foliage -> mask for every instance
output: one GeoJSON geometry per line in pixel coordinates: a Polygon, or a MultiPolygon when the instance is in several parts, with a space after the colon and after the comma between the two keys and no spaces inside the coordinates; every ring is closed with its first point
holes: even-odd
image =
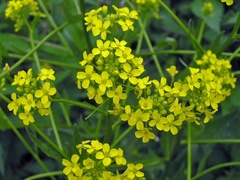
{"type": "Polygon", "coordinates": [[[240,162],[239,145],[240,111],[239,94],[240,88],[238,84],[240,48],[238,43],[240,36],[240,2],[231,0],[196,0],[192,1],[132,0],[115,1],[25,0],[6,0],[0,2],[0,64],[1,68],[0,73],[0,178],[5,179],[94,179],[148,179],[185,179],[189,180],[202,179],[238,179],[240,162]]]}

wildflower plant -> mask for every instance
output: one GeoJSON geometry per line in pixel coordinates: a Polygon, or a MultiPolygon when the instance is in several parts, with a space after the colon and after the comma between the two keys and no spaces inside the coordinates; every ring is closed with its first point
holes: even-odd
{"type": "Polygon", "coordinates": [[[21,179],[45,178],[59,176],[71,180],[107,180],[182,179],[193,180],[201,177],[209,179],[217,176],[220,180],[222,173],[214,175],[211,171],[223,168],[229,178],[238,176],[238,168],[231,167],[240,165],[237,144],[239,140],[239,106],[238,97],[239,87],[237,77],[239,73],[238,61],[240,49],[236,44],[239,38],[240,14],[233,15],[235,8],[240,8],[240,4],[235,1],[210,1],[194,0],[186,7],[186,1],[173,3],[169,1],[155,0],[147,1],[141,0],[112,2],[74,1],[66,0],[62,2],[34,0],[11,0],[0,5],[7,8],[1,14],[11,21],[4,20],[3,25],[7,31],[1,29],[0,41],[0,66],[5,63],[0,72],[0,130],[11,129],[21,141],[13,140],[1,131],[0,136],[8,141],[0,141],[0,177],[7,175],[11,178],[10,172],[16,169],[16,178],[21,179]],[[18,152],[22,157],[16,165],[12,165],[11,159],[4,151],[11,155],[10,145],[14,151],[18,150],[19,141],[27,148],[18,152]],[[228,154],[230,162],[223,156],[214,156],[222,153],[216,143],[222,143],[221,150],[228,154]],[[25,157],[31,154],[30,163],[25,157]],[[189,13],[192,21],[187,24],[189,13]],[[10,26],[12,20],[14,31],[10,26]],[[31,144],[26,137],[31,138],[31,144]],[[232,143],[229,147],[225,143],[232,143]],[[7,144],[12,142],[17,145],[7,144]]]}

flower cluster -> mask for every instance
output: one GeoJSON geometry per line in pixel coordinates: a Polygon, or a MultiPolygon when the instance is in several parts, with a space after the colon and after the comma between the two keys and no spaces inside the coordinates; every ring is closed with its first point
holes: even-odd
{"type": "Polygon", "coordinates": [[[33,77],[32,68],[27,71],[22,70],[18,72],[18,74],[14,76],[14,80],[11,86],[17,86],[16,91],[17,89],[18,93],[12,93],[11,95],[12,101],[8,105],[8,109],[14,113],[12,114],[17,115],[23,122],[26,126],[35,121],[33,115],[36,109],[41,116],[46,116],[50,114],[51,97],[56,94],[56,88],[52,87],[51,82],[55,80],[54,71],[53,69],[49,69],[43,68],[40,73],[36,78],[33,77]]]}
{"type": "MultiPolygon", "coordinates": [[[[114,38],[114,41],[106,40],[107,41],[97,40],[97,47],[92,49],[91,53],[83,52],[83,60],[79,63],[84,67],[84,71],[77,72],[77,80],[78,88],[82,88],[87,90],[89,100],[94,99],[97,104],[102,104],[106,98],[112,101],[109,113],[120,117],[121,120],[127,122],[129,126],[136,127],[135,136],[140,139],[145,143],[157,136],[153,132],[160,131],[170,132],[174,135],[176,135],[184,122],[195,122],[198,126],[202,123],[206,123],[213,118],[213,114],[217,112],[219,103],[223,101],[230,93],[231,89],[235,87],[236,78],[230,72],[231,66],[229,60],[220,60],[210,50],[200,59],[196,61],[197,68],[189,67],[189,75],[183,79],[176,80],[176,75],[178,71],[174,65],[166,69],[170,77],[169,81],[166,77],[150,80],[149,76],[145,77],[140,77],[145,70],[143,64],[143,59],[140,57],[135,57],[132,53],[132,49],[126,46],[127,42],[114,38]],[[129,99],[128,94],[133,95],[129,99]]],[[[104,12],[104,6],[101,10],[104,12]]],[[[96,10],[90,11],[95,12],[96,10]]]]}
{"type": "Polygon", "coordinates": [[[10,19],[15,22],[14,28],[15,26],[15,31],[19,31],[25,23],[24,18],[25,20],[29,17],[28,16],[40,17],[45,18],[43,17],[47,16],[39,11],[38,2],[37,2],[34,0],[10,0],[7,6],[5,13],[5,17],[10,19]]]}
{"type": "Polygon", "coordinates": [[[178,133],[178,130],[181,126],[183,122],[194,122],[198,125],[200,125],[202,116],[203,118],[203,123],[206,123],[213,118],[213,114],[217,112],[219,103],[223,101],[230,93],[231,89],[236,87],[235,86],[236,79],[230,71],[231,67],[229,60],[220,60],[210,51],[208,51],[202,58],[196,61],[199,68],[189,68],[190,74],[183,80],[175,80],[175,76],[178,72],[175,66],[171,66],[167,71],[171,78],[170,84],[165,77],[161,77],[160,80],[153,80],[149,81],[147,77],[145,81],[146,86],[144,88],[139,85],[137,86],[138,90],[136,90],[138,99],[138,106],[134,105],[125,105],[125,111],[119,116],[123,121],[127,121],[130,126],[135,126],[137,130],[134,135],[138,138],[142,138],[143,143],[155,138],[154,133],[150,131],[154,126],[157,130],[166,132],[170,131],[174,135],[178,133]]]}
{"type": "Polygon", "coordinates": [[[3,77],[0,81],[0,93],[2,90],[2,92],[6,90],[5,86],[6,82],[6,79],[4,78],[3,77]]]}
{"type": "Polygon", "coordinates": [[[111,33],[114,30],[118,29],[119,24],[123,31],[126,31],[130,29],[133,31],[134,29],[133,24],[133,20],[138,19],[137,12],[134,10],[130,11],[127,7],[119,8],[113,5],[113,9],[115,10],[115,13],[108,13],[108,6],[104,6],[99,8],[96,10],[94,9],[89,12],[86,13],[85,16],[84,20],[86,21],[85,24],[87,27],[87,31],[93,30],[92,31],[93,35],[96,36],[100,35],[103,40],[106,40],[107,34],[111,33]]]}
{"type": "Polygon", "coordinates": [[[124,93],[126,86],[120,85],[125,83],[126,81],[135,86],[138,82],[138,77],[145,71],[143,65],[142,66],[143,59],[135,56],[131,53],[132,49],[126,46],[127,42],[123,41],[120,41],[114,37],[114,41],[106,40],[108,41],[97,40],[97,47],[93,48],[92,52],[88,54],[85,51],[83,54],[83,60],[79,63],[85,68],[84,72],[81,71],[77,73],[78,85],[79,88],[83,88],[87,90],[89,99],[94,99],[98,104],[102,104],[106,98],[111,98],[116,108],[119,109],[121,100],[125,100],[128,94],[124,93]]]}
{"type": "Polygon", "coordinates": [[[231,6],[234,2],[234,0],[221,0],[221,2],[225,3],[229,6],[231,6]]]}
{"type": "Polygon", "coordinates": [[[81,179],[88,180],[96,180],[94,179],[103,180],[109,179],[114,180],[131,180],[140,179],[144,180],[144,173],[140,171],[143,167],[141,163],[135,165],[131,163],[127,163],[127,161],[123,155],[123,151],[121,148],[115,149],[117,148],[111,148],[108,143],[102,143],[97,140],[87,140],[76,146],[79,151],[79,154],[73,154],[70,161],[66,159],[62,159],[62,163],[65,167],[62,172],[67,176],[69,180],[81,179]],[[122,173],[117,172],[119,171],[113,172],[108,170],[110,166],[114,164],[120,166],[127,165],[127,169],[122,173]]]}
{"type": "Polygon", "coordinates": [[[152,17],[159,18],[159,8],[160,4],[159,4],[158,0],[135,0],[135,2],[138,6],[138,8],[140,12],[144,12],[144,11],[148,14],[150,13],[154,16],[152,17]]]}
{"type": "Polygon", "coordinates": [[[213,14],[214,7],[213,9],[213,4],[210,2],[206,2],[203,4],[202,11],[205,16],[208,16],[213,14]]]}

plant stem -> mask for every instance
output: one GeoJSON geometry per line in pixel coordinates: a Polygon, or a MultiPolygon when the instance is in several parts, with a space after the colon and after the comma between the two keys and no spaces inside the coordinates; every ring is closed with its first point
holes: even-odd
{"type": "MultiPolygon", "coordinates": [[[[162,68],[157,57],[155,53],[149,37],[145,29],[145,27],[140,17],[139,16],[138,21],[140,26],[144,37],[148,46],[149,49],[152,54],[152,57],[157,69],[160,76],[163,77],[164,77],[164,72],[163,74],[162,68]]],[[[134,7],[130,1],[128,0],[126,0],[126,1],[133,10],[134,8],[134,7]]]]}
{"type": "Polygon", "coordinates": [[[199,53],[203,54],[204,52],[204,50],[202,46],[200,45],[195,37],[183,23],[173,11],[161,0],[158,0],[158,1],[163,8],[168,12],[179,25],[186,33],[186,34],[190,36],[190,37],[193,42],[193,47],[197,46],[196,47],[195,49],[198,51],[199,51],[199,53]]]}
{"type": "MultiPolygon", "coordinates": [[[[38,0],[39,4],[43,11],[47,16],[47,18],[52,26],[55,30],[58,29],[58,28],[54,20],[51,15],[50,15],[43,2],[41,1],[43,0],[38,0]]],[[[74,55],[73,54],[72,50],[68,43],[66,39],[59,30],[57,33],[57,34],[59,37],[63,45],[67,48],[70,55],[74,55]]]]}
{"type": "Polygon", "coordinates": [[[232,32],[228,38],[218,50],[216,53],[217,56],[219,56],[232,42],[234,40],[237,38],[237,34],[240,27],[240,14],[239,12],[237,20],[235,24],[232,32]]]}
{"type": "Polygon", "coordinates": [[[61,171],[52,171],[52,172],[37,174],[24,179],[25,180],[32,180],[41,179],[39,178],[43,179],[45,177],[56,176],[63,175],[63,172],[61,171]]]}
{"type": "Polygon", "coordinates": [[[86,102],[80,102],[67,99],[60,98],[62,99],[52,99],[53,102],[60,102],[67,103],[73,105],[75,105],[81,107],[85,109],[93,110],[101,113],[107,115],[107,112],[100,109],[96,109],[98,108],[94,106],[90,104],[89,104],[86,102]]]}
{"type": "MultiPolygon", "coordinates": [[[[191,143],[194,144],[192,143],[199,144],[205,144],[220,143],[240,143],[240,140],[238,139],[211,139],[213,140],[207,139],[201,139],[197,140],[192,140],[191,143]]],[[[189,143],[185,140],[182,140],[181,143],[183,145],[189,143]]]]}
{"type": "Polygon", "coordinates": [[[67,157],[65,153],[61,150],[59,148],[52,140],[48,138],[48,136],[43,133],[38,127],[38,125],[37,127],[34,123],[30,125],[35,129],[35,130],[43,139],[47,141],[47,143],[49,143],[55,150],[59,152],[59,155],[60,153],[63,157],[67,159],[67,157]]]}
{"type": "Polygon", "coordinates": [[[0,108],[1,114],[5,115],[2,117],[0,117],[4,120],[6,120],[9,125],[16,135],[20,140],[26,148],[32,155],[36,160],[40,166],[44,171],[49,172],[48,168],[45,165],[39,157],[32,149],[29,145],[28,143],[21,134],[11,121],[5,114],[2,109],[3,108],[0,108]]]}
{"type": "MultiPolygon", "coordinates": [[[[10,67],[9,72],[13,71],[16,68],[20,65],[31,55],[43,44],[52,36],[60,30],[67,26],[69,24],[65,23],[63,24],[56,29],[54,30],[42,39],[42,41],[41,41],[25,55],[17,62],[13,65],[10,67]]],[[[7,72],[3,71],[2,72],[0,75],[0,79],[6,76],[7,74],[7,72]]]]}
{"type": "Polygon", "coordinates": [[[86,30],[86,27],[84,22],[85,20],[84,21],[85,9],[85,4],[84,0],[80,0],[80,9],[83,15],[82,18],[83,16],[82,23],[82,24],[84,36],[86,40],[86,42],[88,46],[88,47],[89,52],[92,48],[92,47],[89,34],[86,30]]]}
{"type": "MultiPolygon", "coordinates": [[[[30,41],[32,49],[34,49],[35,45],[33,36],[34,30],[31,26],[26,19],[24,19],[26,24],[28,28],[30,41]]],[[[37,52],[36,50],[34,53],[33,51],[33,55],[37,68],[39,73],[41,70],[41,68],[37,52]]]]}
{"type": "Polygon", "coordinates": [[[210,168],[207,169],[199,173],[193,177],[192,178],[191,180],[196,180],[200,177],[210,172],[224,167],[233,166],[240,166],[240,162],[228,162],[230,163],[225,163],[219,164],[210,168]]]}
{"type": "Polygon", "coordinates": [[[121,134],[122,135],[117,138],[119,139],[117,139],[112,143],[111,148],[115,147],[120,141],[134,129],[134,126],[130,126],[132,127],[129,127],[126,131],[121,134]]]}
{"type": "MultiPolygon", "coordinates": [[[[62,62],[54,61],[47,59],[39,59],[39,62],[44,63],[50,64],[62,67],[64,67],[72,69],[80,70],[82,68],[80,67],[76,65],[78,64],[74,65],[67,63],[62,62]]],[[[6,57],[8,57],[20,59],[23,57],[22,55],[9,53],[6,57]]],[[[34,61],[34,58],[30,57],[28,57],[28,60],[33,61],[34,61]]]]}
{"type": "Polygon", "coordinates": [[[53,131],[57,142],[58,146],[61,151],[63,151],[63,148],[59,134],[57,129],[56,124],[54,117],[52,113],[50,113],[50,119],[53,131]]]}
{"type": "Polygon", "coordinates": [[[187,128],[187,180],[191,180],[191,174],[192,172],[191,173],[192,168],[191,170],[192,166],[191,168],[192,164],[192,160],[191,147],[191,123],[188,123],[187,128]]]}

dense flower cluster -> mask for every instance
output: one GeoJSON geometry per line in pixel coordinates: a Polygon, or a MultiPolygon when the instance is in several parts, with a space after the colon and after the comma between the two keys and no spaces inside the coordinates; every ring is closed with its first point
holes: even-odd
{"type": "Polygon", "coordinates": [[[115,149],[117,148],[111,148],[108,143],[102,143],[97,140],[87,140],[76,146],[79,151],[79,154],[73,154],[70,161],[66,159],[62,159],[62,163],[65,167],[62,172],[67,176],[69,180],[75,180],[79,179],[88,180],[96,180],[94,179],[103,180],[107,179],[112,180],[132,180],[139,179],[144,180],[144,173],[140,171],[143,167],[141,163],[135,165],[131,163],[127,163],[127,161],[123,155],[123,151],[121,148],[115,149]],[[127,169],[121,173],[117,171],[115,173],[108,170],[110,166],[114,164],[120,166],[127,165],[127,169]]]}
{"type": "Polygon", "coordinates": [[[229,6],[231,6],[234,2],[234,0],[221,0],[221,2],[223,2],[227,4],[229,6]]]}
{"type": "Polygon", "coordinates": [[[133,24],[133,20],[134,20],[138,19],[137,12],[134,10],[130,11],[127,7],[119,8],[113,5],[113,9],[115,10],[115,13],[108,13],[108,6],[104,6],[99,8],[96,10],[94,9],[89,12],[88,11],[85,15],[85,24],[87,27],[87,31],[93,30],[92,31],[93,35],[96,36],[100,35],[103,40],[106,40],[107,34],[109,34],[119,28],[117,27],[120,26],[124,32],[130,29],[133,31],[134,29],[133,24]]]}
{"type": "Polygon", "coordinates": [[[44,14],[39,11],[38,2],[37,2],[34,0],[9,0],[5,13],[5,17],[10,19],[15,22],[14,28],[15,26],[15,31],[19,31],[25,23],[24,18],[25,20],[29,17],[27,16],[35,16],[44,18],[45,16],[45,14],[44,14]]]}
{"type": "Polygon", "coordinates": [[[120,101],[127,98],[127,94],[123,93],[127,86],[120,85],[125,83],[126,81],[135,86],[138,82],[137,76],[138,77],[144,72],[144,68],[142,64],[143,60],[142,58],[136,57],[131,53],[132,49],[126,46],[127,42],[123,41],[120,41],[114,37],[114,41],[106,40],[108,41],[97,40],[97,47],[93,49],[91,53],[87,54],[85,51],[83,54],[83,60],[79,63],[85,68],[84,72],[81,71],[77,73],[78,85],[79,88],[83,88],[87,90],[89,99],[94,99],[98,104],[102,104],[106,97],[111,98],[117,110],[120,106],[120,101]]]}
{"type": "Polygon", "coordinates": [[[202,11],[205,16],[208,16],[213,14],[213,12],[214,8],[212,3],[210,2],[206,2],[203,4],[202,11]]]}
{"type": "Polygon", "coordinates": [[[18,72],[18,74],[14,76],[14,80],[11,86],[17,86],[16,90],[19,92],[11,94],[12,101],[8,105],[8,109],[14,113],[12,114],[17,115],[23,122],[23,124],[27,126],[30,123],[34,122],[34,117],[33,115],[36,109],[41,116],[46,116],[50,114],[51,97],[56,94],[56,89],[51,85],[51,81],[55,81],[54,70],[50,69],[42,68],[40,74],[35,78],[33,77],[32,68],[27,71],[22,70],[18,72]]]}
{"type": "Polygon", "coordinates": [[[97,104],[102,104],[106,98],[111,99],[113,105],[108,112],[114,115],[119,116],[121,120],[127,122],[129,126],[136,127],[135,137],[143,139],[141,140],[145,143],[156,137],[154,133],[157,130],[166,132],[170,131],[173,135],[177,134],[179,129],[184,122],[194,122],[199,125],[202,121],[201,120],[203,117],[203,123],[206,123],[213,118],[213,114],[217,112],[219,103],[223,101],[230,93],[231,89],[235,87],[236,78],[230,72],[231,66],[229,60],[221,60],[217,59],[216,55],[209,51],[200,59],[196,61],[198,68],[189,67],[189,75],[183,79],[176,80],[176,75],[178,71],[174,65],[166,69],[170,77],[169,81],[165,76],[158,79],[150,80],[149,76],[141,78],[141,76],[145,70],[143,64],[143,59],[140,57],[136,57],[131,53],[132,49],[126,46],[127,42],[114,38],[114,41],[106,40],[107,41],[97,40],[97,47],[92,49],[91,53],[83,52],[83,60],[79,63],[86,69],[77,73],[77,80],[78,88],[83,88],[87,90],[89,100],[94,99],[97,104]],[[128,98],[128,94],[135,95],[135,101],[134,96],[128,98]],[[127,104],[130,98],[131,104],[127,104]]]}
{"type": "Polygon", "coordinates": [[[160,5],[158,0],[135,0],[135,2],[138,6],[139,12],[145,12],[149,15],[150,14],[152,14],[153,17],[158,18],[159,18],[159,7],[160,5]]]}

